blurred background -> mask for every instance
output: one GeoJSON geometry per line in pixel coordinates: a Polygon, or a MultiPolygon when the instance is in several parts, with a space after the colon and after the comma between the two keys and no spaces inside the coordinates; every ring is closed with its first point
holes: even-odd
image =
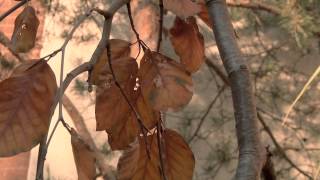
{"type": "MultiPolygon", "coordinates": [[[[282,124],[283,117],[291,104],[311,76],[320,65],[320,0],[228,0],[229,10],[239,45],[250,67],[263,143],[271,153],[278,179],[295,180],[312,179],[320,179],[320,144],[319,140],[320,124],[320,98],[320,79],[318,75],[293,109],[286,124],[282,124]]],[[[196,160],[196,168],[193,180],[232,179],[237,163],[238,152],[234,118],[231,95],[227,80],[227,75],[222,65],[211,28],[197,16],[197,22],[205,40],[206,54],[206,61],[199,71],[193,75],[194,86],[194,93],[191,103],[179,113],[170,112],[166,113],[166,126],[174,129],[180,132],[193,150],[196,160]]],[[[40,24],[38,31],[36,46],[31,52],[20,55],[27,59],[35,59],[48,55],[62,45],[67,34],[83,14],[94,7],[106,9],[112,0],[71,0],[67,1],[53,0],[31,0],[30,4],[36,9],[40,24]]],[[[95,132],[96,122],[94,112],[95,92],[88,93],[87,73],[76,78],[68,88],[66,95],[70,101],[64,104],[64,115],[67,123],[75,127],[76,118],[82,118],[97,146],[105,156],[105,160],[115,171],[120,152],[112,152],[108,144],[106,132],[95,132]],[[73,112],[80,116],[68,116],[73,112]]],[[[89,60],[101,36],[103,17],[97,14],[93,14],[80,25],[66,49],[65,75],[80,64],[89,60]]],[[[45,175],[47,180],[73,180],[77,178],[70,141],[70,136],[63,126],[59,126],[53,138],[49,148],[45,165],[45,175]]],[[[132,3],[133,19],[141,38],[152,48],[156,43],[159,28],[157,24],[159,16],[157,0],[134,0],[132,3]]],[[[6,180],[23,179],[34,179],[35,175],[38,146],[31,151],[8,158],[0,158],[0,179],[6,180]]],[[[135,42],[125,6],[114,16],[111,37],[135,42]]],[[[1,43],[0,48],[0,80],[7,78],[14,67],[19,64],[19,60],[1,43]]],[[[168,31],[172,26],[175,15],[166,10],[164,18],[163,41],[161,48],[162,53],[172,58],[177,59],[168,36],[168,31]]],[[[0,39],[6,37],[10,39],[13,31],[15,17],[21,12],[21,8],[0,23],[0,39]]],[[[60,54],[50,59],[49,64],[56,74],[57,80],[60,69],[60,54]]],[[[8,0],[0,0],[0,15],[18,2],[8,0]]],[[[57,122],[57,115],[52,118],[52,123],[57,122]]],[[[133,49],[132,55],[136,55],[137,51],[133,49]]]]}

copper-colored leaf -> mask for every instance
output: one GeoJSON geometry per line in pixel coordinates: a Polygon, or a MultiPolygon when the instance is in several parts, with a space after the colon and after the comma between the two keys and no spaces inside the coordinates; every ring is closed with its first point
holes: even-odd
{"type": "Polygon", "coordinates": [[[206,5],[204,3],[205,2],[200,3],[201,9],[201,10],[198,14],[199,18],[205,23],[206,23],[208,27],[212,28],[212,23],[210,19],[208,11],[206,5]]]}
{"type": "MultiPolygon", "coordinates": [[[[128,148],[129,144],[133,142],[136,138],[139,133],[140,135],[140,125],[139,125],[135,115],[131,110],[131,114],[126,114],[126,118],[119,119],[116,121],[114,120],[112,128],[111,128],[107,130],[108,134],[108,141],[110,145],[112,150],[122,150],[128,148]]],[[[146,128],[151,129],[155,127],[160,118],[160,112],[158,111],[153,110],[151,107],[146,104],[146,102],[141,94],[137,98],[136,102],[136,106],[135,107],[139,114],[141,118],[141,121],[146,128]]]]}
{"type": "MultiPolygon", "coordinates": [[[[127,69],[132,68],[138,68],[134,59],[129,57],[130,53],[130,43],[126,41],[118,39],[112,39],[109,41],[111,54],[111,59],[113,67],[116,77],[119,82],[125,81],[127,77],[127,76],[131,74],[126,72],[131,72],[127,69]]],[[[92,84],[97,85],[105,82],[106,78],[110,78],[111,74],[110,69],[108,64],[107,49],[105,49],[102,54],[98,61],[94,66],[89,80],[92,84]]]]}
{"type": "Polygon", "coordinates": [[[74,158],[78,175],[78,180],[92,180],[94,179],[96,174],[95,167],[95,158],[92,151],[90,151],[90,149],[87,144],[86,144],[80,139],[78,137],[75,133],[75,132],[72,131],[71,141],[74,158]]]}
{"type": "MultiPolygon", "coordinates": [[[[146,146],[144,141],[142,137],[139,138],[139,147],[135,146],[132,147],[126,151],[124,153],[121,157],[118,164],[118,180],[128,180],[126,179],[134,180],[162,180],[159,169],[160,169],[160,161],[158,147],[157,137],[156,133],[153,135],[148,137],[148,144],[150,147],[150,159],[146,152],[146,146]],[[134,161],[135,163],[131,162],[134,161]]],[[[165,174],[168,180],[192,180],[193,173],[195,164],[194,156],[188,145],[180,135],[176,131],[166,129],[162,134],[163,138],[163,144],[162,142],[163,149],[162,154],[163,152],[164,162],[163,160],[165,174]]]]}
{"type": "Polygon", "coordinates": [[[13,34],[12,35],[11,41],[13,48],[16,52],[26,52],[33,48],[35,45],[37,30],[39,25],[39,21],[36,15],[34,8],[30,6],[27,6],[17,17],[15,21],[15,25],[13,34]]]}
{"type": "Polygon", "coordinates": [[[136,103],[137,107],[137,110],[146,128],[151,129],[155,127],[160,118],[160,112],[158,111],[153,110],[151,106],[147,104],[147,103],[144,97],[143,97],[141,93],[138,98],[136,103]]]}
{"type": "Polygon", "coordinates": [[[140,150],[140,146],[139,141],[135,141],[137,142],[131,144],[131,146],[124,151],[118,162],[117,168],[118,170],[117,174],[118,176],[117,180],[128,180],[132,178],[137,169],[137,163],[139,162],[140,150]]]}
{"type": "Polygon", "coordinates": [[[138,135],[139,129],[138,123],[134,114],[132,112],[131,114],[127,114],[127,117],[117,120],[113,127],[107,130],[106,130],[108,134],[108,141],[110,146],[112,150],[123,150],[129,147],[130,144],[135,140],[138,135]]]}
{"type": "MultiPolygon", "coordinates": [[[[110,83],[105,85],[105,87],[98,87],[98,90],[96,100],[95,112],[97,124],[97,130],[107,130],[112,128],[118,121],[122,121],[122,119],[127,118],[130,114],[130,108],[126,100],[122,94],[121,94],[120,90],[114,83],[110,83]]],[[[136,96],[135,93],[136,76],[135,74],[128,82],[123,84],[122,88],[128,99],[132,102],[134,102],[136,96]]]]}
{"type": "Polygon", "coordinates": [[[55,76],[51,69],[45,61],[41,61],[36,63],[30,61],[27,65],[23,64],[20,66],[26,66],[30,68],[17,68],[18,70],[9,78],[0,83],[0,142],[0,156],[10,156],[18,153],[27,151],[39,143],[43,136],[47,133],[50,120],[50,109],[53,103],[57,88],[55,76]],[[31,67],[30,64],[34,64],[31,67]]]}
{"type": "Polygon", "coordinates": [[[180,56],[180,60],[187,70],[192,73],[196,72],[201,66],[204,62],[205,51],[204,44],[204,39],[202,35],[199,31],[196,21],[194,17],[190,17],[185,21],[181,19],[178,17],[176,17],[174,25],[171,29],[170,32],[170,39],[172,43],[176,53],[180,56]]]}
{"type": "Polygon", "coordinates": [[[147,51],[141,61],[141,67],[139,71],[139,77],[141,84],[141,88],[142,94],[148,104],[152,106],[156,110],[161,111],[165,111],[169,109],[178,110],[188,104],[191,99],[193,94],[192,87],[193,86],[192,79],[182,66],[171,59],[160,54],[156,52],[147,51]]]}
{"type": "Polygon", "coordinates": [[[164,7],[168,10],[172,11],[173,13],[182,18],[187,18],[187,17],[195,15],[200,12],[201,8],[200,7],[197,3],[193,2],[190,0],[163,0],[164,7]]]}

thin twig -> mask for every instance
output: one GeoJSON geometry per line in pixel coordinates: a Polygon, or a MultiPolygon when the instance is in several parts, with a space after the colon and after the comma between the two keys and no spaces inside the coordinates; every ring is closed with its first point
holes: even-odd
{"type": "Polygon", "coordinates": [[[188,141],[188,143],[191,143],[194,138],[196,137],[200,130],[204,122],[204,121],[208,115],[213,106],[227,86],[225,84],[218,92],[217,94],[212,101],[208,107],[206,111],[201,118],[199,123],[195,131],[188,141]]]}
{"type": "MultiPolygon", "coordinates": [[[[137,120],[140,127],[141,132],[143,135],[146,144],[147,146],[147,136],[148,130],[144,125],[141,119],[141,117],[137,110],[135,108],[130,101],[128,97],[125,93],[121,86],[117,80],[112,66],[111,59],[111,55],[110,44],[107,44],[107,55],[108,63],[113,79],[115,84],[118,88],[120,92],[130,108],[133,112],[137,120]]],[[[148,148],[146,148],[148,155],[149,153],[148,148]]]]}
{"type": "Polygon", "coordinates": [[[158,150],[160,162],[160,172],[163,179],[163,180],[167,180],[166,173],[165,175],[164,159],[163,155],[162,138],[162,133],[161,122],[160,120],[157,124],[157,138],[158,150]]]}
{"type": "Polygon", "coordinates": [[[11,8],[3,14],[0,16],[0,22],[16,10],[22,6],[29,1],[31,0],[24,0],[20,2],[11,8]]]}
{"type": "Polygon", "coordinates": [[[159,20],[159,32],[157,46],[157,52],[161,51],[160,50],[162,38],[163,24],[163,14],[164,16],[163,9],[164,9],[163,4],[163,0],[159,0],[160,17],[159,20]]]}
{"type": "Polygon", "coordinates": [[[141,40],[139,34],[136,29],[134,24],[132,15],[130,2],[128,3],[127,4],[127,8],[129,20],[131,27],[131,28],[135,35],[138,43],[138,53],[136,57],[136,59],[138,58],[141,52],[141,48],[145,51],[147,49],[149,49],[147,45],[141,40]]]}
{"type": "MultiPolygon", "coordinates": [[[[295,168],[297,167],[299,172],[308,177],[311,177],[307,173],[302,170],[296,165],[293,162],[282,149],[280,145],[277,141],[269,127],[268,127],[264,121],[260,112],[257,112],[257,115],[258,119],[263,126],[267,133],[270,137],[273,142],[278,150],[282,155],[284,158],[291,166],[295,168]]],[[[225,84],[229,86],[229,81],[227,75],[217,68],[211,61],[207,59],[206,62],[207,65],[214,70],[225,84]]],[[[263,109],[257,108],[259,111],[263,109]]]]}
{"type": "Polygon", "coordinates": [[[0,32],[0,44],[1,44],[6,47],[7,47],[7,48],[11,53],[11,54],[15,56],[19,62],[24,62],[25,60],[25,58],[18,53],[16,52],[15,51],[12,47],[10,40],[3,32],[0,32]]]}
{"type": "Polygon", "coordinates": [[[310,179],[312,179],[312,178],[308,173],[304,171],[293,162],[284,151],[280,145],[277,141],[275,137],[270,129],[264,120],[260,112],[257,112],[257,115],[258,119],[271,139],[278,151],[289,164],[299,172],[310,179]]]}

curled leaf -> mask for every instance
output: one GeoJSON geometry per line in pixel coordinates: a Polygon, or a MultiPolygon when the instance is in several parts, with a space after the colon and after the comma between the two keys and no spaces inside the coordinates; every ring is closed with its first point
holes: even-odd
{"type": "Polygon", "coordinates": [[[156,52],[147,51],[141,61],[141,67],[139,70],[139,76],[142,94],[146,101],[154,110],[161,111],[165,111],[169,109],[178,110],[188,104],[192,97],[193,93],[192,86],[193,88],[192,78],[185,70],[182,66],[171,59],[156,52]]]}
{"type": "Polygon", "coordinates": [[[90,180],[94,179],[96,174],[95,165],[95,158],[92,151],[90,151],[90,149],[88,145],[83,142],[83,140],[79,139],[77,135],[73,130],[72,132],[71,139],[72,149],[76,166],[77,171],[78,175],[78,180],[90,180]]]}
{"type": "MultiPolygon", "coordinates": [[[[162,180],[162,177],[160,173],[160,162],[157,137],[156,133],[148,137],[148,146],[150,146],[150,159],[146,152],[146,145],[142,137],[139,138],[139,145],[134,145],[130,148],[124,152],[124,154],[120,157],[118,165],[118,179],[121,180],[131,179],[132,180],[162,180]]],[[[166,129],[162,134],[162,145],[163,149],[162,153],[164,158],[163,165],[164,163],[164,173],[168,180],[192,180],[193,173],[195,164],[194,156],[188,145],[180,135],[176,132],[172,130],[166,129]]]]}
{"type": "Polygon", "coordinates": [[[55,76],[49,65],[44,61],[39,61],[37,62],[28,62],[17,67],[11,77],[5,80],[0,83],[0,143],[0,157],[9,156],[24,152],[29,150],[40,142],[43,137],[48,131],[50,119],[50,111],[57,90],[57,86],[55,76]]]}
{"type": "Polygon", "coordinates": [[[201,8],[200,7],[197,3],[193,2],[190,0],[163,0],[164,7],[168,10],[172,11],[173,13],[182,18],[187,18],[187,17],[195,15],[200,12],[201,8]]]}
{"type": "Polygon", "coordinates": [[[170,31],[170,39],[176,52],[179,56],[182,63],[189,72],[193,73],[197,71],[201,66],[204,62],[205,52],[204,43],[204,39],[202,35],[199,31],[196,21],[195,17],[190,17],[185,21],[176,16],[174,25],[170,31]]]}
{"type": "Polygon", "coordinates": [[[13,33],[11,39],[12,46],[15,51],[23,53],[27,52],[35,46],[36,36],[39,24],[39,20],[36,15],[35,10],[32,6],[27,6],[17,17],[15,20],[14,32],[13,33]]]}

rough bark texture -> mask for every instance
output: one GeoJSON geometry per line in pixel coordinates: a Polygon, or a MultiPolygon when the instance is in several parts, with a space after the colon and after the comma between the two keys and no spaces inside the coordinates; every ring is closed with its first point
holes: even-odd
{"type": "Polygon", "coordinates": [[[223,61],[224,66],[229,76],[229,80],[231,88],[235,115],[237,136],[239,149],[239,158],[238,165],[235,177],[236,180],[255,180],[260,178],[261,170],[265,161],[265,151],[260,141],[260,137],[257,122],[256,108],[251,84],[249,70],[237,44],[235,37],[233,28],[228,14],[227,5],[225,0],[207,0],[207,6],[213,26],[213,30],[216,40],[220,55],[223,61]]]}

